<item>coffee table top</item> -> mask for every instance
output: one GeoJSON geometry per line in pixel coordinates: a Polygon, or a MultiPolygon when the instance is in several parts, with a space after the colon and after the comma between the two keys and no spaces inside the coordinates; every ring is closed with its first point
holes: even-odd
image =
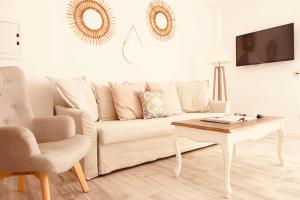
{"type": "Polygon", "coordinates": [[[233,132],[256,127],[262,124],[268,123],[276,121],[283,119],[283,117],[271,116],[263,116],[262,118],[258,119],[251,120],[243,122],[239,122],[230,124],[225,124],[213,122],[207,122],[203,121],[200,119],[196,119],[173,122],[171,123],[172,125],[190,128],[200,129],[204,130],[215,131],[225,133],[231,133],[233,132]]]}

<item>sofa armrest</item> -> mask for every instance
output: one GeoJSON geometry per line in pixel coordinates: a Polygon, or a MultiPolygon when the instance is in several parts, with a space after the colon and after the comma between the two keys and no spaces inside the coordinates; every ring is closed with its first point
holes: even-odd
{"type": "Polygon", "coordinates": [[[72,118],[67,116],[48,116],[46,117],[37,117],[33,119],[32,127],[32,131],[34,134],[38,143],[52,142],[61,140],[66,139],[75,135],[75,126],[74,122],[72,118]]]}
{"type": "Polygon", "coordinates": [[[30,162],[30,158],[40,154],[40,150],[36,140],[32,132],[28,129],[22,126],[4,126],[0,128],[0,172],[9,172],[24,171],[28,170],[32,168],[32,163],[30,162]]]}
{"type": "Polygon", "coordinates": [[[230,101],[210,101],[210,112],[215,113],[230,113],[230,101]]]}
{"type": "Polygon", "coordinates": [[[55,111],[57,115],[64,115],[69,116],[74,119],[75,125],[75,130],[76,134],[86,135],[90,137],[91,143],[92,141],[91,147],[87,155],[84,157],[83,162],[83,168],[86,179],[91,179],[98,176],[98,136],[96,124],[91,118],[87,112],[74,108],[69,108],[61,106],[55,106],[55,111]]]}

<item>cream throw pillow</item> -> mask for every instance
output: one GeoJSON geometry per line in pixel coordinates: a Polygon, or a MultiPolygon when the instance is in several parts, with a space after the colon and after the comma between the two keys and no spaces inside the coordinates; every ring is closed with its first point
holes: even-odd
{"type": "Polygon", "coordinates": [[[68,104],[71,107],[76,108],[80,110],[86,111],[90,116],[93,121],[97,121],[98,119],[98,110],[96,101],[95,96],[92,89],[90,85],[85,79],[84,77],[80,77],[72,79],[59,79],[48,77],[47,77],[55,86],[58,92],[61,96],[68,104]]]}
{"type": "Polygon", "coordinates": [[[120,120],[127,120],[138,119],[143,118],[143,114],[141,102],[139,96],[140,92],[144,92],[145,90],[145,84],[144,82],[138,83],[131,83],[127,82],[121,83],[115,83],[109,82],[110,86],[116,111],[120,120]]]}
{"type": "Polygon", "coordinates": [[[163,91],[165,98],[166,105],[168,109],[168,115],[172,115],[181,114],[183,113],[181,107],[177,92],[176,87],[174,83],[147,83],[147,87],[149,91],[155,91],[159,90],[163,91]]]}
{"type": "Polygon", "coordinates": [[[99,119],[104,121],[117,120],[118,120],[118,116],[116,112],[116,110],[114,106],[112,94],[110,90],[110,87],[106,85],[104,85],[93,83],[93,85],[96,96],[98,106],[99,114],[99,119]]]}
{"type": "Polygon", "coordinates": [[[209,111],[209,101],[210,103],[209,94],[209,81],[192,81],[190,82],[180,82],[176,83],[177,90],[181,105],[182,109],[186,112],[205,112],[209,111]]]}

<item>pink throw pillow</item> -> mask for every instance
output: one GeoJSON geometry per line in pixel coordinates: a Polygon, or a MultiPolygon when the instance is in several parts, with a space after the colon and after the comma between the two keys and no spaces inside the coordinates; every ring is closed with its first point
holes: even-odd
{"type": "Polygon", "coordinates": [[[166,105],[168,109],[168,115],[172,115],[181,114],[183,113],[178,96],[176,87],[174,83],[147,83],[147,89],[150,91],[155,91],[160,90],[164,92],[165,99],[166,105]]]}
{"type": "Polygon", "coordinates": [[[121,83],[113,83],[111,82],[109,83],[112,94],[114,105],[117,113],[120,120],[130,120],[143,118],[143,114],[141,102],[139,96],[140,92],[144,92],[147,85],[143,82],[137,83],[131,83],[127,82],[121,83]]]}

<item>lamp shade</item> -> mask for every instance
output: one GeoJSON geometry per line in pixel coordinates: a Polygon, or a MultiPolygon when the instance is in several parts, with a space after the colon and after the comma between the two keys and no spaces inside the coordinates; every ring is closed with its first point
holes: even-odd
{"type": "Polygon", "coordinates": [[[213,50],[210,58],[209,61],[210,64],[217,65],[231,63],[232,61],[231,57],[230,56],[225,49],[225,48],[222,47],[218,47],[213,50]]]}

